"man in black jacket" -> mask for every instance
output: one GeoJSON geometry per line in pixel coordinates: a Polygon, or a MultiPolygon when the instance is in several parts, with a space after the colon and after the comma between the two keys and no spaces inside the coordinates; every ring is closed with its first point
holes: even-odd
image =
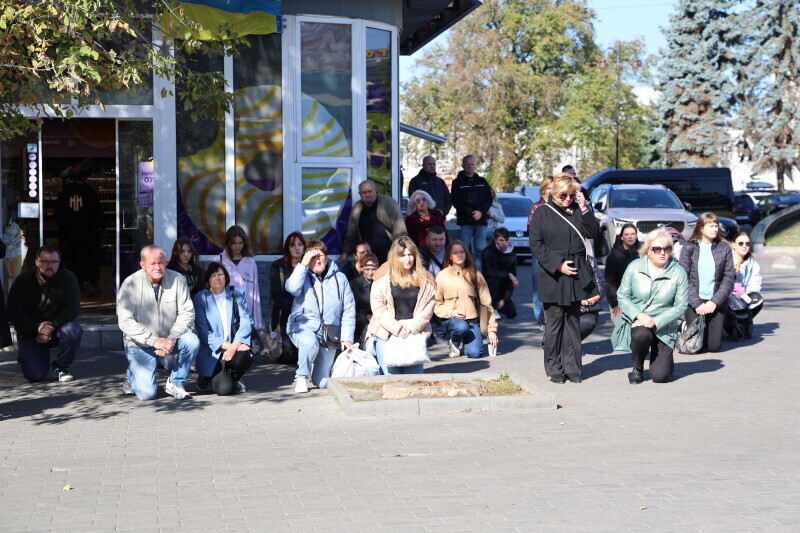
{"type": "Polygon", "coordinates": [[[436,175],[436,160],[431,156],[425,156],[422,161],[422,168],[418,174],[409,182],[408,189],[408,193],[409,197],[418,190],[422,190],[430,194],[436,204],[436,208],[441,210],[446,217],[452,206],[451,194],[444,180],[436,175]]]}
{"type": "Polygon", "coordinates": [[[482,177],[476,173],[477,164],[474,156],[468,155],[462,159],[462,169],[452,183],[452,203],[456,209],[457,221],[459,227],[459,239],[471,248],[472,255],[480,267],[481,253],[486,244],[487,215],[493,200],[492,190],[488,182],[482,177]]]}
{"type": "Polygon", "coordinates": [[[482,270],[488,286],[492,301],[492,305],[496,313],[495,317],[499,318],[499,312],[512,320],[517,314],[512,297],[514,289],[519,285],[516,275],[517,269],[517,257],[512,245],[509,241],[510,234],[506,228],[500,227],[493,232],[494,242],[484,249],[482,255],[482,270]]]}
{"type": "Polygon", "coordinates": [[[73,376],[68,372],[69,365],[73,362],[82,337],[82,330],[76,319],[80,310],[80,290],[76,276],[68,270],[60,268],[61,256],[57,247],[46,245],[37,250],[35,268],[24,271],[16,278],[9,291],[8,298],[8,309],[10,321],[14,326],[18,336],[18,360],[25,378],[32,382],[44,380],[48,373],[50,364],[50,348],[57,345],[58,349],[56,361],[52,365],[55,376],[60,382],[73,381],[73,376]]]}

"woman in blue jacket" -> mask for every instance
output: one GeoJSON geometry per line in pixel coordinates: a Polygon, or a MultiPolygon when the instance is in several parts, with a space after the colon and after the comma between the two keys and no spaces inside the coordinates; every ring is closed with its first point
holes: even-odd
{"type": "Polygon", "coordinates": [[[339,271],[334,262],[328,259],[327,247],[322,241],[312,241],[307,244],[305,254],[286,282],[285,290],[295,298],[287,323],[287,331],[291,340],[298,349],[298,367],[295,378],[295,391],[301,393],[308,392],[309,381],[321,388],[326,388],[337,349],[347,350],[352,346],[355,327],[355,302],[347,277],[339,271]]]}
{"type": "Polygon", "coordinates": [[[230,279],[228,272],[220,263],[211,261],[203,270],[203,283],[206,288],[194,296],[195,317],[195,326],[201,343],[196,360],[198,391],[206,391],[210,389],[218,395],[223,396],[247,391],[241,379],[252,364],[253,355],[250,348],[253,325],[247,306],[245,295],[241,288],[229,285],[230,279]]]}

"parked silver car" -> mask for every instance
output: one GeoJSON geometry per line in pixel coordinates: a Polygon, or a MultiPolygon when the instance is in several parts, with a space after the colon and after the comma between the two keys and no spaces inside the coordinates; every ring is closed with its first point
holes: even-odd
{"type": "Polygon", "coordinates": [[[590,198],[603,235],[611,249],[620,230],[625,224],[632,223],[637,227],[639,240],[643,241],[646,234],[657,228],[670,226],[679,231],[687,239],[694,230],[698,217],[687,210],[690,206],[683,205],[673,191],[662,185],[622,185],[602,184],[592,191],[590,198]]]}

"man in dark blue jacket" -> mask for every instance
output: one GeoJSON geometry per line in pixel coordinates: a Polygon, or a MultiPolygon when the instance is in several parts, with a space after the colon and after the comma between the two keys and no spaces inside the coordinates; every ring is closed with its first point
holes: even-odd
{"type": "Polygon", "coordinates": [[[474,156],[468,155],[462,159],[462,169],[453,181],[451,189],[452,203],[456,209],[457,221],[459,227],[459,239],[472,249],[472,256],[480,266],[481,260],[481,254],[486,245],[487,215],[493,200],[492,190],[488,182],[476,172],[477,165],[474,156]]]}

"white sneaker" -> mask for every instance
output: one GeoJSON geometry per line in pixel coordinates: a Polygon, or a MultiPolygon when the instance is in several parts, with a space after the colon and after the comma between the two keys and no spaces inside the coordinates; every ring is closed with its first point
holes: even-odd
{"type": "Polygon", "coordinates": [[[235,394],[245,393],[247,390],[245,385],[241,379],[235,383],[235,394]]]}
{"type": "Polygon", "coordinates": [[[66,382],[73,381],[74,378],[66,368],[54,368],[54,372],[55,376],[59,382],[66,382]]]}
{"type": "Polygon", "coordinates": [[[300,377],[296,378],[295,393],[307,393],[309,390],[308,384],[306,378],[300,377]]]}
{"type": "Polygon", "coordinates": [[[191,395],[182,387],[174,385],[169,377],[165,386],[165,392],[169,395],[173,396],[176,399],[181,400],[186,399],[190,399],[191,395]]]}
{"type": "Polygon", "coordinates": [[[449,343],[449,357],[452,358],[456,358],[461,356],[461,352],[459,347],[454,344],[452,340],[450,340],[449,343]]]}

